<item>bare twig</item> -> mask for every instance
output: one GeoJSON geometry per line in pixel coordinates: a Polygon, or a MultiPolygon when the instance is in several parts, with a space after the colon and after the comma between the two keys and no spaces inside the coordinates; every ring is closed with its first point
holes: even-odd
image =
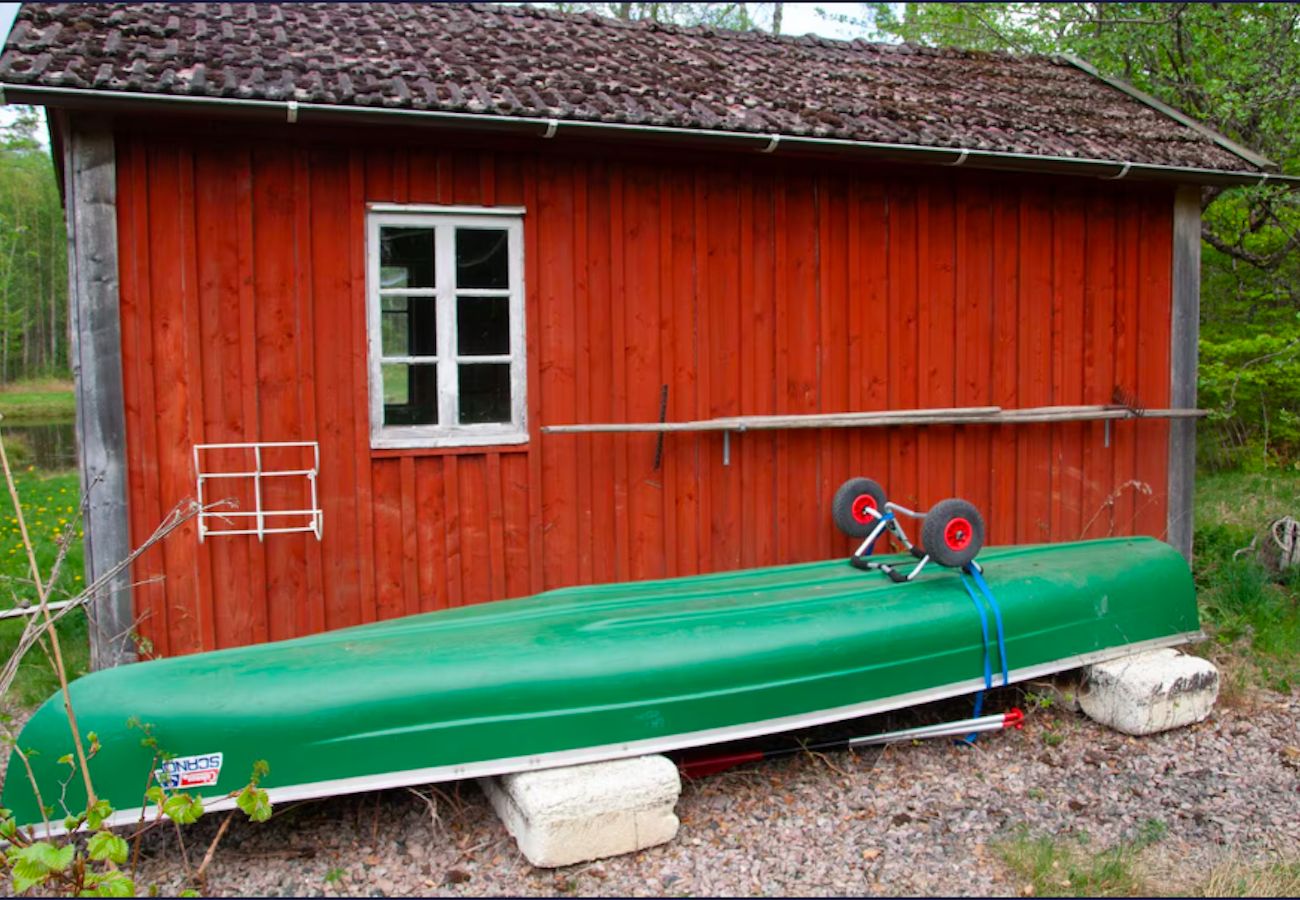
{"type": "MultiPolygon", "coordinates": [[[[33,544],[30,537],[8,457],[0,437],[0,461],[26,552],[31,573],[37,590],[40,608],[45,621],[45,629],[49,635],[56,671],[62,694],[77,757],[86,790],[88,805],[94,805],[96,799],[87,759],[71,700],[61,647],[48,606],[48,589],[42,582],[33,544]]],[[[66,540],[60,548],[54,569],[56,576],[70,545],[66,540]]]]}
{"type": "Polygon", "coordinates": [[[0,671],[0,694],[7,692],[16,674],[22,658],[41,636],[63,617],[87,604],[110,586],[117,576],[127,569],[145,552],[196,515],[201,509],[194,500],[187,500],[176,505],[167,515],[151,536],[128,556],[107,570],[79,594],[72,598],[72,602],[60,609],[51,616],[49,623],[29,622],[28,627],[20,637],[16,650],[0,671]]]}
{"type": "Polygon", "coordinates": [[[26,770],[37,804],[40,809],[46,834],[50,834],[50,824],[45,805],[27,755],[18,744],[17,736],[12,733],[8,727],[4,725],[4,730],[7,737],[12,743],[15,753],[19,758],[26,770]]]}
{"type": "Polygon", "coordinates": [[[237,810],[232,809],[223,820],[208,848],[198,868],[194,874],[194,879],[197,884],[201,884],[205,876],[206,871],[214,856],[218,845],[228,828],[237,810]]]}

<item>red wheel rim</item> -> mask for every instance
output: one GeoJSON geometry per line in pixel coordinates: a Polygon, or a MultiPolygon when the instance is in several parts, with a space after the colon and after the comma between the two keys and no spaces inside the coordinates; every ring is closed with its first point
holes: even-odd
{"type": "Polygon", "coordinates": [[[855,521],[861,524],[870,524],[880,517],[875,498],[868,494],[863,494],[854,499],[851,508],[851,512],[855,521]]]}
{"type": "Polygon", "coordinates": [[[954,551],[964,550],[971,542],[973,538],[973,528],[970,522],[964,517],[957,517],[950,520],[944,528],[944,541],[948,548],[954,551]]]}

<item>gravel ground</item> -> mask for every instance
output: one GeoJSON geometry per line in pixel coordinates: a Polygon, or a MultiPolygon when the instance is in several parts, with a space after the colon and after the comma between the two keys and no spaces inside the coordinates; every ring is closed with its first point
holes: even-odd
{"type": "MultiPolygon", "coordinates": [[[[809,755],[751,765],[685,784],[677,810],[683,823],[676,841],[632,855],[553,871],[529,867],[473,783],[368,794],[285,807],[267,824],[233,823],[208,869],[207,895],[320,896],[461,895],[898,895],[1021,894],[1025,888],[1000,860],[996,846],[1020,833],[1067,837],[1096,852],[1133,838],[1153,819],[1164,837],[1141,852],[1137,863],[1150,888],[1165,893],[1195,891],[1214,866],[1230,858],[1300,860],[1300,692],[1258,695],[1247,708],[1221,708],[1199,725],[1143,739],[1126,738],[1058,708],[1032,710],[1025,730],[984,736],[974,748],[934,741],[853,754],[809,755]]],[[[158,831],[145,841],[140,883],[172,893],[182,887],[175,834],[158,831]]],[[[223,816],[212,815],[184,832],[192,857],[199,858],[223,816]]],[[[969,715],[969,707],[948,705],[912,714],[933,722],[969,715]]],[[[908,723],[876,720],[859,723],[859,734],[908,723]]],[[[991,709],[1004,709],[1017,697],[991,696],[991,709]]]]}

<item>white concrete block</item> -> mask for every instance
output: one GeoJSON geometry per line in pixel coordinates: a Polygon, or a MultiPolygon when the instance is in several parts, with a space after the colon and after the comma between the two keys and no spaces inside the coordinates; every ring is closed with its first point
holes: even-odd
{"type": "Polygon", "coordinates": [[[1079,699],[1083,711],[1094,720],[1127,734],[1144,735],[1172,729],[1202,720],[1209,714],[1219,692],[1219,674],[1217,668],[1207,660],[1170,649],[1160,649],[1088,666],[1079,699]]]}
{"type": "Polygon", "coordinates": [[[556,867],[632,852],[673,840],[680,822],[673,811],[682,787],[676,764],[662,755],[648,756],[480,779],[480,785],[528,861],[537,867],[556,867]]]}

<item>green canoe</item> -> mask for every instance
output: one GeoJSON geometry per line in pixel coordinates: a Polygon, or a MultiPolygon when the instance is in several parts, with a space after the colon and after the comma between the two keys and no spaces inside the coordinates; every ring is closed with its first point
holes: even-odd
{"type": "MultiPolygon", "coordinates": [[[[667,580],[570,588],[521,599],[448,610],[269,644],[141,663],[90,674],[71,684],[72,699],[83,731],[97,731],[103,747],[90,764],[96,790],[118,810],[116,822],[136,821],[154,757],[128,719],[146,723],[170,759],[165,774],[170,784],[202,795],[209,810],[230,805],[227,794],[247,783],[255,761],[266,760],[271,770],[262,782],[276,802],[607,759],[726,741],[841,720],[981,689],[985,648],[978,609],[954,569],[929,568],[913,583],[897,584],[838,560],[667,580]]],[[[1178,644],[1200,637],[1193,582],[1184,559],[1163,542],[1136,538],[986,550],[980,558],[1004,622],[1012,682],[1146,649],[1178,644]]],[[[73,748],[61,700],[57,695],[36,711],[20,735],[46,803],[56,802],[69,770],[57,760],[73,748]]],[[[22,824],[42,820],[29,782],[16,758],[10,764],[2,801],[22,824]]],[[[64,801],[71,810],[84,809],[81,779],[72,778],[64,801]]]]}

